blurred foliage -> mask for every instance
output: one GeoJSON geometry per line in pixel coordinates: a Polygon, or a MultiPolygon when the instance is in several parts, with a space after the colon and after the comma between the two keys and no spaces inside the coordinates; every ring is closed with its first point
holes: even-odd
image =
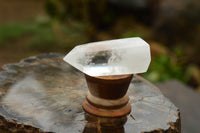
{"type": "Polygon", "coordinates": [[[184,82],[188,82],[189,78],[190,75],[185,74],[184,71],[183,67],[176,62],[171,59],[170,56],[165,55],[161,55],[153,58],[150,66],[148,72],[144,74],[144,77],[153,82],[158,82],[167,80],[172,79],[178,79],[184,82]]]}
{"type": "Polygon", "coordinates": [[[43,18],[37,18],[36,20],[31,23],[12,23],[0,26],[0,46],[4,46],[7,42],[14,41],[21,38],[25,37],[29,39],[28,40],[25,44],[22,44],[22,48],[35,49],[35,50],[46,51],[58,49],[69,49],[73,47],[75,45],[87,41],[87,36],[85,36],[84,31],[84,27],[79,23],[74,21],[73,24],[67,24],[69,25],[63,24],[58,24],[58,22],[52,22],[47,19],[43,18]]]}
{"type": "Polygon", "coordinates": [[[99,1],[93,0],[85,0],[81,1],[69,0],[48,0],[46,4],[46,8],[47,12],[52,19],[56,19],[60,21],[68,20],[71,19],[75,19],[80,21],[84,23],[90,31],[90,28],[97,28],[102,29],[109,26],[113,22],[116,15],[113,10],[112,8],[108,8],[108,0],[103,0],[99,1]]]}
{"type": "Polygon", "coordinates": [[[12,39],[16,39],[21,36],[25,34],[27,30],[25,26],[17,24],[7,24],[0,27],[0,45],[2,45],[6,42],[5,41],[12,39]]]}
{"type": "Polygon", "coordinates": [[[185,65],[180,59],[184,53],[182,50],[182,48],[176,48],[171,54],[167,48],[163,49],[163,47],[161,48],[155,48],[155,46],[152,47],[154,49],[152,55],[152,60],[149,68],[147,72],[143,74],[142,75],[148,80],[155,83],[172,79],[175,79],[183,82],[193,87],[199,91],[200,91],[200,71],[199,67],[195,64],[193,64],[185,65]],[[153,54],[157,53],[157,55],[155,55],[153,54]],[[155,50],[160,50],[158,51],[155,50]]]}

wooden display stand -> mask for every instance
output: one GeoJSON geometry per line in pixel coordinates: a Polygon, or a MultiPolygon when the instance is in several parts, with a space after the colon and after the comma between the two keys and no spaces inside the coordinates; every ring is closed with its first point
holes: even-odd
{"type": "Polygon", "coordinates": [[[82,104],[85,99],[85,96],[88,91],[84,75],[70,66],[62,60],[63,55],[59,54],[45,54],[28,58],[23,60],[18,63],[4,66],[3,69],[5,71],[0,72],[0,132],[19,132],[17,133],[26,132],[40,133],[45,132],[70,133],[180,133],[180,113],[177,107],[166,98],[162,94],[156,87],[139,76],[135,75],[132,80],[127,93],[129,97],[129,102],[131,106],[131,111],[128,115],[117,117],[102,117],[83,112],[82,104]]]}

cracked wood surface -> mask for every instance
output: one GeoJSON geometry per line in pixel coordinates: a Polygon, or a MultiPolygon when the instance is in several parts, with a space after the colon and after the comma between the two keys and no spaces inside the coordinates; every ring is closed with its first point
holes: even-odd
{"type": "Polygon", "coordinates": [[[87,93],[87,86],[83,75],[78,71],[63,61],[63,55],[54,53],[50,54],[45,54],[27,58],[16,64],[5,65],[0,73],[0,132],[49,132],[66,133],[66,132],[75,133],[120,133],[180,133],[180,115],[179,110],[176,106],[163,96],[159,89],[139,76],[135,75],[129,87],[128,93],[132,109],[131,113],[127,116],[113,119],[109,118],[102,118],[90,115],[84,112],[81,105],[85,98],[85,94],[87,93]]]}

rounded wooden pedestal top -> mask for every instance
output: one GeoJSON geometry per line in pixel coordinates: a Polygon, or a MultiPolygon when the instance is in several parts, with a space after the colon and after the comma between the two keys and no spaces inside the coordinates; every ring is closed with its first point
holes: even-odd
{"type": "Polygon", "coordinates": [[[84,75],[77,70],[70,66],[62,60],[63,55],[59,54],[45,54],[25,59],[16,64],[8,65],[4,66],[0,74],[0,132],[46,132],[69,133],[145,133],[152,133],[156,132],[167,133],[180,133],[180,117],[178,108],[166,98],[162,94],[159,89],[149,83],[139,76],[135,76],[132,80],[127,93],[129,96],[129,101],[131,105],[131,113],[127,116],[116,118],[106,118],[94,116],[83,111],[82,107],[82,103],[85,99],[85,96],[88,91],[84,75]]]}

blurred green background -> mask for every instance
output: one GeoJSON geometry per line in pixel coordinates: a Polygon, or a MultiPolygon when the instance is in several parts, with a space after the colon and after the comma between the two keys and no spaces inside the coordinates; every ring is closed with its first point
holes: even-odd
{"type": "Polygon", "coordinates": [[[197,0],[180,0],[176,1],[168,0],[163,1],[159,0],[103,0],[99,1],[95,0],[82,0],[78,1],[72,0],[6,0],[0,0],[0,65],[8,63],[17,62],[22,58],[40,53],[57,52],[66,53],[71,50],[74,46],[85,43],[104,40],[139,36],[148,42],[151,46],[152,60],[149,70],[143,76],[154,83],[171,79],[176,79],[190,86],[200,93],[200,56],[199,52],[200,48],[199,41],[200,43],[200,2],[197,0]]]}

